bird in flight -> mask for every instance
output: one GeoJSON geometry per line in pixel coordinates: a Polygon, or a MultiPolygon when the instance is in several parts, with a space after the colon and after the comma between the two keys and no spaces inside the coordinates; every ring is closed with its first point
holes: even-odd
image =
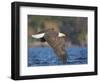
{"type": "Polygon", "coordinates": [[[65,36],[67,36],[63,33],[59,32],[58,25],[54,22],[48,21],[50,22],[46,22],[44,25],[45,29],[44,32],[32,35],[33,38],[38,39],[43,39],[51,46],[58,57],[62,62],[64,65],[66,62],[66,58],[67,54],[65,50],[65,36]]]}

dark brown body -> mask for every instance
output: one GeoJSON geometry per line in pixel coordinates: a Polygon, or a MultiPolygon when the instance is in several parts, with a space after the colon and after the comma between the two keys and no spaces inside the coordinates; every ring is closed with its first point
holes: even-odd
{"type": "Polygon", "coordinates": [[[61,37],[58,37],[58,36],[49,36],[46,34],[46,36],[45,39],[51,47],[53,48],[54,51],[61,61],[64,63],[66,63],[65,41],[64,38],[61,37]],[[48,36],[48,37],[47,36],[48,36]]]}
{"type": "Polygon", "coordinates": [[[65,65],[66,62],[66,56],[67,56],[65,48],[65,37],[58,37],[59,30],[58,27],[57,23],[53,22],[49,22],[45,23],[45,34],[44,38],[50,46],[51,46],[58,57],[65,65]]]}

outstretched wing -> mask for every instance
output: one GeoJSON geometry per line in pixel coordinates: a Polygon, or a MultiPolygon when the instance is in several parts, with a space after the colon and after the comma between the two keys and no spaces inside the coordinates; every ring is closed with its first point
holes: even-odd
{"type": "Polygon", "coordinates": [[[44,37],[45,33],[42,33],[38,34],[32,35],[33,38],[39,39],[44,37]]]}
{"type": "Polygon", "coordinates": [[[60,33],[59,31],[58,37],[62,37],[66,35],[64,33],[60,33]]]}
{"type": "MultiPolygon", "coordinates": [[[[45,33],[42,33],[38,34],[32,35],[33,38],[39,39],[44,37],[45,33]]],[[[59,32],[58,37],[62,37],[66,35],[64,33],[60,33],[59,32]]]]}

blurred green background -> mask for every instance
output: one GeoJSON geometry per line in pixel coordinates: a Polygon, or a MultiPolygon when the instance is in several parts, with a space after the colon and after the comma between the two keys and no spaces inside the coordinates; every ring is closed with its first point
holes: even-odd
{"type": "Polygon", "coordinates": [[[65,33],[67,37],[66,38],[66,43],[68,47],[76,46],[87,47],[87,33],[88,35],[87,31],[88,33],[87,29],[88,31],[87,27],[88,23],[88,18],[86,17],[72,17],[56,16],[46,16],[32,15],[28,15],[28,47],[34,47],[35,44],[41,45],[41,44],[40,40],[34,39],[33,40],[32,35],[38,33],[38,32],[42,32],[43,30],[43,26],[42,26],[44,21],[48,20],[52,21],[56,21],[58,25],[58,27],[60,30],[60,32],[65,33]]]}

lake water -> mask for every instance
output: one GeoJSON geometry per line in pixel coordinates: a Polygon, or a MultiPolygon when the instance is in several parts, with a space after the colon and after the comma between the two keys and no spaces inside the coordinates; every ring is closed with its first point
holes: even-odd
{"type": "MultiPolygon", "coordinates": [[[[46,66],[59,65],[63,65],[62,61],[60,61],[54,52],[52,48],[48,47],[37,47],[33,48],[29,48],[28,51],[28,66],[46,66]]],[[[67,48],[66,51],[68,54],[66,62],[66,65],[70,65],[83,64],[87,64],[88,63],[87,60],[88,62],[87,48],[75,47],[73,48],[67,48]]]]}

